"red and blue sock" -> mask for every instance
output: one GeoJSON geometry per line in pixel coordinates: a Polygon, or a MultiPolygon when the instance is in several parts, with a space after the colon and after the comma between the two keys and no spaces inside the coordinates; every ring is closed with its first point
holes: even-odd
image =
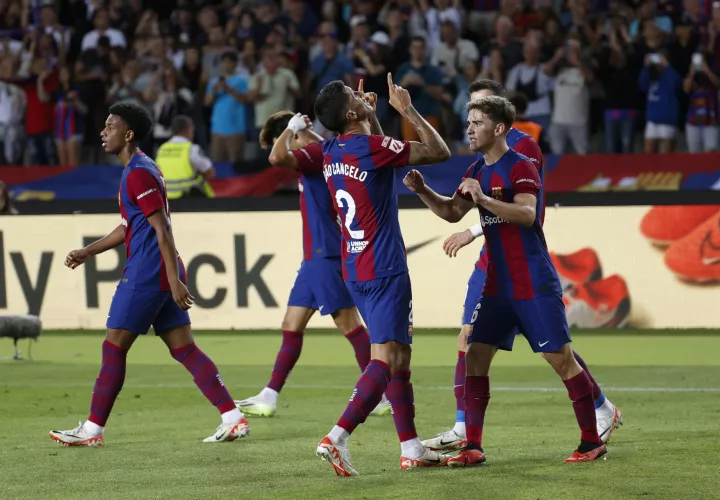
{"type": "Polygon", "coordinates": [[[595,409],[593,401],[593,387],[587,372],[583,371],[574,377],[564,381],[570,398],[572,402],[578,424],[581,430],[581,440],[600,445],[601,441],[598,435],[595,409]]]}
{"type": "Polygon", "coordinates": [[[458,359],[456,365],[454,380],[454,393],[456,401],[456,423],[465,423],[465,400],[464,396],[465,390],[466,360],[466,353],[463,351],[458,351],[458,359]]]}
{"type": "Polygon", "coordinates": [[[592,395],[594,402],[594,407],[597,409],[601,407],[605,402],[606,398],[599,386],[596,382],[583,359],[577,352],[573,351],[574,356],[579,365],[583,368],[591,382],[592,386],[592,395]]]}
{"type": "Polygon", "coordinates": [[[223,414],[236,409],[233,400],[224,384],[216,366],[210,358],[201,350],[197,347],[195,343],[190,344],[176,349],[171,350],[172,357],[182,364],[193,376],[194,382],[208,400],[223,414]]]}
{"type": "Polygon", "coordinates": [[[99,374],[95,383],[92,396],[90,410],[89,421],[101,427],[104,427],[110,414],[115,401],[123,386],[126,372],[126,361],[127,351],[105,339],[102,345],[102,362],[99,374]]]}
{"type": "Polygon", "coordinates": [[[304,336],[302,332],[286,331],[282,331],[283,338],[281,347],[277,355],[269,383],[268,382],[267,387],[279,393],[284,385],[290,373],[299,359],[302,350],[303,340],[304,336]]]}
{"type": "Polygon", "coordinates": [[[371,353],[371,347],[369,335],[365,327],[361,325],[349,333],[344,335],[351,344],[354,350],[356,359],[362,373],[364,371],[370,361],[371,353]]]}
{"type": "Polygon", "coordinates": [[[387,387],[386,396],[391,406],[393,418],[398,436],[401,443],[418,437],[417,434],[414,419],[415,415],[414,396],[413,387],[410,381],[411,370],[404,370],[396,373],[390,382],[387,387]]]}
{"type": "Polygon", "coordinates": [[[345,430],[349,434],[353,432],[358,425],[364,422],[369,414],[378,404],[389,385],[391,376],[390,367],[384,362],[377,360],[371,360],[357,382],[347,407],[338,421],[337,426],[345,430]]]}
{"type": "Polygon", "coordinates": [[[482,446],[482,434],[486,410],[490,399],[489,380],[489,376],[467,376],[465,381],[466,429],[468,443],[480,447],[482,446]]]}

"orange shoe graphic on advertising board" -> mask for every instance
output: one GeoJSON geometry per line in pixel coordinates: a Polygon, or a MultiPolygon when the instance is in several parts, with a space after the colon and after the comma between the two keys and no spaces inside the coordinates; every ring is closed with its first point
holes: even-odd
{"type": "Polygon", "coordinates": [[[685,237],[671,244],[665,254],[665,265],[681,279],[695,283],[710,283],[720,281],[720,210],[716,205],[714,215],[704,221],[685,237]]]}

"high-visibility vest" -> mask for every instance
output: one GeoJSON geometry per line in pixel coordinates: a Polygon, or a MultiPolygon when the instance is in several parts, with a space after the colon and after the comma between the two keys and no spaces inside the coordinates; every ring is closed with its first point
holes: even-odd
{"type": "Polygon", "coordinates": [[[156,159],[156,163],[164,176],[168,199],[176,199],[188,193],[192,188],[196,187],[202,190],[207,197],[214,197],[214,192],[209,184],[202,175],[195,173],[190,162],[190,150],[193,144],[189,141],[177,142],[172,142],[168,141],[161,145],[157,152],[156,159]]]}
{"type": "Polygon", "coordinates": [[[529,121],[516,121],[513,125],[513,127],[531,136],[537,142],[539,142],[542,130],[542,126],[534,122],[527,120],[529,121]]]}

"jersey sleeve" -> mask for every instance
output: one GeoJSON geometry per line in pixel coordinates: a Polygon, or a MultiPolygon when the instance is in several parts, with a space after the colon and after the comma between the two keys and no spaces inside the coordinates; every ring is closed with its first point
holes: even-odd
{"type": "Polygon", "coordinates": [[[542,152],[538,144],[535,140],[528,136],[518,141],[513,149],[519,153],[529,158],[535,166],[539,173],[543,166],[543,157],[542,152]]]}
{"type": "Polygon", "coordinates": [[[146,217],[159,210],[165,208],[165,202],[161,193],[160,187],[157,181],[153,175],[144,169],[138,168],[128,174],[126,182],[127,191],[131,202],[138,206],[146,217]]]}
{"type": "Polygon", "coordinates": [[[318,142],[309,144],[303,148],[291,151],[297,162],[298,166],[297,170],[303,174],[313,174],[321,172],[323,168],[323,147],[321,143],[318,142]]]}
{"type": "Polygon", "coordinates": [[[374,136],[368,136],[368,144],[373,164],[376,169],[383,168],[401,168],[407,166],[410,156],[411,147],[409,142],[397,140],[387,136],[374,136]]]}
{"type": "MultiPolygon", "coordinates": [[[[466,172],[461,181],[467,178],[475,178],[477,162],[473,162],[469,167],[466,172]]],[[[468,201],[473,201],[472,197],[473,196],[461,193],[459,186],[456,193],[459,197],[468,201]]]]}
{"type": "Polygon", "coordinates": [[[520,194],[531,194],[537,197],[540,187],[540,179],[537,170],[531,162],[524,160],[520,160],[512,168],[510,172],[510,178],[512,190],[515,195],[520,194]]]}

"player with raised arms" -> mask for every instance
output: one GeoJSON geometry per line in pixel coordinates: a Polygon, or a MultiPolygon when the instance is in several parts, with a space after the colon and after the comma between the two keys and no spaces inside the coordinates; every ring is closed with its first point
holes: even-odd
{"type": "MultiPolygon", "coordinates": [[[[454,380],[454,393],[456,401],[456,413],[455,424],[453,428],[422,442],[434,450],[454,450],[462,447],[466,437],[464,388],[465,384],[466,362],[465,358],[468,347],[468,337],[472,329],[471,320],[475,308],[480,301],[485,282],[488,263],[486,246],[484,243],[479,257],[470,276],[466,290],[460,332],[458,336],[458,352],[454,380]]],[[[603,442],[607,442],[613,431],[623,423],[622,414],[606,397],[593,377],[583,359],[573,350],[575,358],[591,379],[598,431],[603,442]]],[[[513,127],[507,132],[506,141],[508,146],[531,160],[537,169],[542,185],[544,185],[544,157],[538,144],[531,136],[513,127]]],[[[444,241],[443,248],[448,256],[455,257],[460,249],[471,243],[483,233],[482,225],[478,223],[463,231],[453,234],[444,241]]],[[[474,100],[491,95],[505,96],[505,89],[499,82],[488,79],[481,79],[471,83],[469,87],[470,100],[474,100]]],[[[544,209],[540,217],[540,223],[544,223],[544,209]]],[[[482,153],[477,153],[477,159],[482,161],[482,153]]]]}
{"type": "Polygon", "coordinates": [[[394,169],[410,165],[425,165],[443,162],[450,158],[450,151],[441,137],[413,107],[408,92],[392,82],[392,76],[388,74],[389,99],[392,106],[417,129],[421,142],[399,141],[387,136],[372,135],[371,119],[374,110],[362,92],[356,92],[339,81],[330,82],[320,91],[315,104],[315,114],[325,128],[340,135],[323,143],[324,175],[342,222],[342,248],[343,276],[353,299],[368,327],[371,340],[371,360],[356,385],[345,411],[330,432],[318,445],[316,453],[332,465],[338,476],[358,475],[351,463],[347,444],[350,436],[357,426],[363,422],[385,393],[392,407],[393,418],[401,445],[400,469],[445,465],[448,458],[428,449],[418,439],[414,421],[414,398],[410,375],[412,331],[412,296],[405,249],[399,223],[397,188],[394,169]]]}
{"type": "Polygon", "coordinates": [[[508,100],[499,96],[488,96],[468,103],[468,133],[471,149],[482,154],[484,158],[472,164],[453,198],[440,196],[426,186],[420,172],[413,170],[406,175],[404,182],[409,189],[417,193],[436,215],[450,222],[457,222],[474,207],[478,206],[486,240],[489,266],[483,292],[471,319],[472,328],[466,357],[465,402],[467,441],[459,454],[448,460],[448,466],[460,467],[484,464],[486,459],[482,446],[483,422],[490,396],[488,372],[493,358],[498,349],[511,350],[517,331],[522,332],[533,350],[542,354],[566,385],[581,432],[581,444],[565,462],[583,462],[595,460],[608,452],[598,434],[593,396],[593,385],[587,373],[575,359],[563,304],[561,284],[548,252],[542,227],[544,201],[540,176],[530,159],[508,147],[507,135],[515,119],[515,109],[508,100]]]}
{"type": "Polygon", "coordinates": [[[104,444],[104,428],[125,379],[127,353],[138,337],[147,333],[151,326],[168,347],[170,354],[192,374],[195,383],[209,401],[220,411],[222,422],[212,436],[203,442],[231,441],[249,435],[250,427],[244,416],[236,407],[212,360],[198,348],[193,339],[188,311],[194,302],[186,286],[186,273],[174,241],[164,179],[157,165],[138,148],[138,144],[152,131],[152,121],[145,108],[133,103],[119,103],[110,107],[101,137],[104,151],[117,156],[124,166],[118,195],[121,223],[110,234],[82,249],[71,251],[66,258],[65,265],[74,270],[92,257],[125,243],[127,262],[113,298],[108,316],[106,337],[102,346],[102,364],[94,387],[88,420],[70,431],[50,431],[50,437],[67,446],[100,446],[104,444]]]}
{"type": "MultiPolygon", "coordinates": [[[[273,165],[297,170],[300,175],[299,185],[303,240],[303,260],[290,293],[282,327],[283,339],[267,386],[256,396],[236,402],[239,409],[250,415],[270,416],[275,415],[278,395],[301,354],[304,330],[313,314],[318,311],[323,315],[331,315],[338,329],[352,344],[361,373],[370,361],[370,339],[342,277],[342,264],[340,259],[341,235],[338,216],[322,172],[323,166],[322,137],[311,130],[311,121],[307,116],[289,111],[281,111],[270,116],[260,133],[259,140],[263,148],[272,147],[268,161],[273,165]]],[[[390,413],[390,407],[384,396],[371,415],[386,415],[390,413]]],[[[380,128],[373,114],[373,125],[380,128]]]]}

